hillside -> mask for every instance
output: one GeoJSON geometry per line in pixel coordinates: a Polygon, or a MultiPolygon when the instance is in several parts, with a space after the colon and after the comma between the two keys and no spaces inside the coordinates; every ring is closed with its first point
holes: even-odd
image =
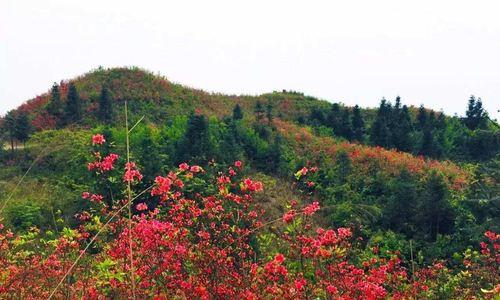
{"type": "Polygon", "coordinates": [[[81,285],[95,286],[91,292],[105,297],[130,295],[127,260],[132,246],[138,254],[135,268],[144,298],[156,294],[164,281],[171,285],[162,295],[174,296],[176,288],[195,298],[216,295],[221,298],[239,295],[242,289],[305,298],[306,292],[326,299],[343,295],[357,299],[366,294],[380,300],[388,295],[403,298],[457,297],[462,289],[468,296],[492,290],[497,279],[490,252],[470,253],[486,237],[497,248],[500,212],[496,203],[500,181],[497,170],[500,142],[498,126],[481,108],[481,101],[471,97],[466,118],[451,117],[422,107],[406,107],[398,96],[394,103],[383,99],[377,109],[350,107],[283,90],[257,96],[214,94],[186,87],[138,68],[98,69],[55,86],[7,114],[2,121],[0,138],[11,147],[0,150],[0,247],[13,252],[0,253],[0,263],[22,266],[0,271],[0,295],[32,295],[45,299],[60,286],[50,280],[43,280],[40,290],[19,286],[17,278],[37,275],[40,269],[64,280],[72,270],[77,281],[67,290],[74,295],[81,285]],[[337,287],[331,278],[341,278],[349,272],[351,283],[337,287]],[[328,275],[321,270],[334,267],[346,268],[328,275]],[[210,287],[211,274],[224,281],[210,287]],[[469,277],[461,276],[472,262],[474,268],[469,277]],[[2,233],[3,223],[14,232],[2,233]],[[69,264],[76,256],[81,266],[69,264]],[[29,260],[13,255],[16,250],[29,260]],[[193,295],[193,284],[200,287],[193,295]],[[91,239],[102,232],[103,238],[91,239]],[[247,281],[257,284],[248,288],[247,281]],[[266,286],[275,281],[281,285],[266,286]]]}
{"type": "MultiPolygon", "coordinates": [[[[119,107],[126,100],[130,101],[131,111],[138,114],[145,113],[149,120],[160,123],[165,121],[171,116],[181,114],[188,114],[193,111],[197,111],[207,115],[213,115],[221,117],[231,114],[233,107],[237,103],[247,112],[253,111],[255,104],[259,101],[264,104],[271,100],[274,106],[278,109],[280,118],[287,120],[294,120],[303,115],[308,115],[313,107],[326,108],[329,103],[297,93],[277,92],[258,96],[232,95],[227,95],[216,93],[208,93],[204,91],[184,86],[170,81],[163,77],[138,68],[114,68],[110,69],[97,69],[73,79],[60,82],[61,99],[66,100],[69,82],[74,83],[83,102],[83,108],[85,115],[92,119],[92,113],[96,111],[98,99],[103,85],[108,86],[111,97],[119,107]]],[[[50,91],[40,95],[22,105],[17,109],[30,113],[34,126],[39,129],[52,129],[55,125],[46,110],[46,106],[50,100],[50,91]]]]}

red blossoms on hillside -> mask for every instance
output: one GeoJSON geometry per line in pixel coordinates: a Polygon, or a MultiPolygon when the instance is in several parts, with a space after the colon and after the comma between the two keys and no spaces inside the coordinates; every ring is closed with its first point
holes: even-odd
{"type": "Polygon", "coordinates": [[[105,143],[106,141],[103,135],[101,134],[97,134],[92,136],[92,144],[95,145],[101,145],[105,143]]]}
{"type": "Polygon", "coordinates": [[[133,162],[127,162],[125,166],[125,171],[126,169],[123,180],[129,183],[135,181],[133,180],[141,181],[143,177],[142,175],[137,168],[135,163],[133,162]]]}

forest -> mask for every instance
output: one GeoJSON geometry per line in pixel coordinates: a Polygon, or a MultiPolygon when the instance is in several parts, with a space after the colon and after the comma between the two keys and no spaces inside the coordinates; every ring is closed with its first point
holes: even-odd
{"type": "Polygon", "coordinates": [[[378,108],[366,108],[320,99],[294,91],[275,91],[257,96],[211,93],[184,86],[137,67],[104,69],[100,67],[73,79],[62,81],[0,118],[0,279],[0,299],[432,299],[499,299],[500,290],[500,126],[489,116],[480,97],[464,95],[464,116],[453,116],[421,106],[404,105],[404,95],[393,100],[381,99],[378,108]]]}

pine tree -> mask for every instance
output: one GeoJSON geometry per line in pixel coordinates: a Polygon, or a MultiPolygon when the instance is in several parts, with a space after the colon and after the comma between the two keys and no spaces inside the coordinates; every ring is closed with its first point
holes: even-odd
{"type": "Polygon", "coordinates": [[[4,118],[3,131],[6,132],[6,135],[10,142],[12,152],[14,149],[14,140],[16,136],[16,133],[17,119],[14,113],[14,111],[9,111],[4,118]]]}
{"type": "Polygon", "coordinates": [[[24,144],[29,138],[31,131],[31,124],[28,118],[28,114],[24,112],[20,112],[17,117],[16,119],[15,130],[15,137],[16,139],[24,144]]]}
{"type": "Polygon", "coordinates": [[[236,104],[234,108],[233,109],[233,120],[239,120],[243,119],[243,113],[241,108],[239,104],[236,104]]]}
{"type": "Polygon", "coordinates": [[[414,223],[419,226],[419,232],[424,234],[424,236],[433,241],[435,241],[438,234],[443,233],[449,233],[453,230],[454,216],[454,212],[448,199],[448,195],[446,185],[442,177],[433,170],[424,184],[420,199],[420,201],[414,223]]]}
{"type": "Polygon", "coordinates": [[[62,105],[60,93],[58,84],[54,83],[51,90],[51,96],[50,101],[47,107],[47,111],[58,120],[61,116],[62,110],[62,105]]]}
{"type": "Polygon", "coordinates": [[[101,91],[99,98],[99,112],[98,116],[100,121],[106,124],[111,124],[113,119],[113,103],[108,89],[106,86],[102,86],[101,91]]]}
{"type": "Polygon", "coordinates": [[[335,134],[340,136],[342,131],[340,127],[341,127],[341,109],[339,104],[337,103],[333,103],[331,107],[331,109],[328,113],[326,120],[327,126],[333,129],[333,130],[335,134]]]}
{"type": "Polygon", "coordinates": [[[418,128],[423,131],[427,124],[427,114],[425,108],[422,103],[422,105],[419,108],[418,115],[417,113],[418,128]]]}
{"type": "Polygon", "coordinates": [[[388,119],[391,113],[392,108],[390,104],[384,99],[382,99],[374,122],[372,125],[370,137],[372,144],[387,148],[391,147],[390,132],[388,126],[388,119]]]}
{"type": "Polygon", "coordinates": [[[423,133],[420,150],[419,153],[421,155],[433,157],[435,153],[434,150],[435,150],[434,141],[433,135],[431,129],[427,126],[423,129],[423,133]]]}
{"type": "Polygon", "coordinates": [[[273,107],[271,102],[268,102],[266,106],[266,117],[268,120],[268,125],[271,126],[273,119],[273,107]]]}
{"type": "Polygon", "coordinates": [[[410,136],[412,129],[412,123],[410,114],[407,106],[403,105],[399,112],[397,116],[397,120],[393,127],[393,133],[392,135],[393,139],[393,143],[396,149],[400,151],[404,151],[408,152],[411,151],[412,145],[410,136]]]}
{"type": "Polygon", "coordinates": [[[382,222],[385,227],[392,230],[406,234],[406,236],[411,237],[415,231],[415,226],[412,221],[412,219],[416,212],[416,204],[418,197],[416,184],[409,171],[405,167],[396,178],[393,184],[390,185],[391,193],[383,210],[383,217],[382,222]]]}
{"type": "Polygon", "coordinates": [[[260,122],[262,120],[264,113],[264,109],[260,101],[257,101],[257,102],[255,106],[254,111],[256,116],[256,120],[260,122]]]}
{"type": "Polygon", "coordinates": [[[324,125],[325,123],[325,118],[324,114],[322,110],[316,107],[313,107],[309,117],[311,125],[317,126],[324,125]]]}
{"type": "Polygon", "coordinates": [[[362,115],[361,116],[361,111],[358,105],[355,105],[353,111],[353,115],[351,121],[353,132],[353,140],[354,140],[360,143],[364,141],[364,134],[365,130],[364,126],[364,121],[362,115]]]}
{"type": "Polygon", "coordinates": [[[74,84],[70,82],[68,93],[66,106],[65,111],[65,122],[66,124],[77,123],[82,120],[82,107],[81,100],[79,96],[76,88],[74,84]]]}
{"type": "Polygon", "coordinates": [[[191,114],[189,118],[186,132],[179,144],[177,148],[177,163],[185,162],[189,162],[201,164],[205,164],[208,160],[212,158],[212,147],[210,142],[209,133],[208,122],[206,117],[202,115],[191,114]]]}
{"type": "Polygon", "coordinates": [[[466,112],[466,116],[464,120],[465,125],[471,130],[474,130],[478,128],[486,128],[486,114],[482,106],[482,102],[481,98],[476,99],[472,94],[468,103],[468,108],[466,112]]]}
{"type": "Polygon", "coordinates": [[[346,107],[342,112],[340,122],[340,135],[348,140],[352,140],[353,133],[351,132],[353,131],[351,127],[351,118],[349,110],[346,107]]]}

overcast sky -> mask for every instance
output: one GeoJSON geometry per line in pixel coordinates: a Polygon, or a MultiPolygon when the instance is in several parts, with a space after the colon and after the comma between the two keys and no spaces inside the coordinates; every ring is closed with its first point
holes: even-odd
{"type": "Polygon", "coordinates": [[[352,1],[256,1],[186,1],[66,0],[50,1],[0,0],[0,115],[25,101],[48,90],[53,82],[68,79],[97,67],[138,66],[161,74],[176,82],[210,91],[239,94],[258,94],[274,90],[293,89],[324,99],[369,107],[376,106],[382,97],[392,100],[399,94],[405,104],[424,105],[437,110],[442,109],[449,114],[464,114],[468,97],[472,94],[482,97],[484,105],[493,117],[498,118],[500,105],[500,4],[498,0],[482,1],[433,0],[429,1],[380,0],[352,1]]]}

